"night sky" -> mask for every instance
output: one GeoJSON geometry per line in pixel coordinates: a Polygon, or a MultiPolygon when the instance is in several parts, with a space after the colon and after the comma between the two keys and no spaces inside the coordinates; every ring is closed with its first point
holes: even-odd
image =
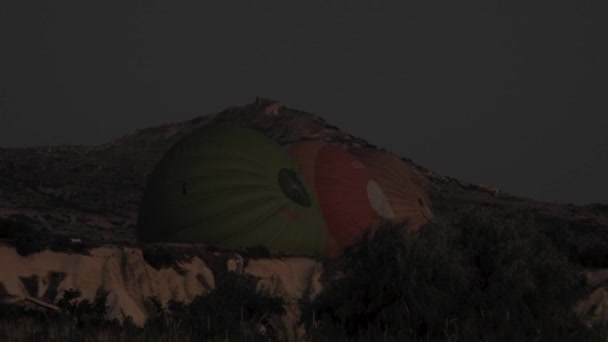
{"type": "Polygon", "coordinates": [[[598,70],[606,61],[606,32],[599,27],[606,13],[584,1],[452,1],[330,1],[81,1],[30,1],[8,0],[0,4],[0,148],[55,144],[94,144],[106,142],[134,129],[184,120],[254,101],[256,96],[276,99],[289,107],[318,114],[341,129],[393,151],[439,173],[467,181],[495,185],[512,194],[566,203],[608,202],[608,134],[607,78],[598,70]]]}

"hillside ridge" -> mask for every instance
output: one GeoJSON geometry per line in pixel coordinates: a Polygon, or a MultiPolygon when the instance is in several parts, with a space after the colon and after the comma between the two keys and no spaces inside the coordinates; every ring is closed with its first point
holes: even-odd
{"type": "MultiPolygon", "coordinates": [[[[316,139],[340,145],[345,149],[359,147],[377,147],[367,141],[344,132],[317,115],[288,107],[272,99],[258,97],[252,104],[230,107],[220,112],[196,117],[190,120],[134,130],[114,140],[98,145],[71,145],[0,149],[0,221],[18,225],[22,229],[40,232],[49,239],[82,239],[99,244],[126,246],[136,245],[134,233],[139,202],[149,173],[165,151],[180,139],[199,128],[212,123],[229,122],[255,128],[282,145],[309,139],[316,139]]],[[[509,208],[532,213],[540,220],[566,222],[573,236],[572,247],[582,257],[608,266],[608,205],[596,204],[578,206],[570,204],[548,203],[511,195],[491,186],[473,184],[434,172],[401,155],[402,160],[411,165],[425,183],[430,192],[435,211],[442,213],[469,205],[509,208]]]]}

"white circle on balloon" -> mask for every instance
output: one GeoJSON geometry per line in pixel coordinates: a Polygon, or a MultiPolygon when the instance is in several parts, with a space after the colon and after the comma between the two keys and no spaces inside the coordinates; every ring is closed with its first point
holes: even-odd
{"type": "Polygon", "coordinates": [[[370,180],[367,185],[367,196],[370,203],[375,212],[380,216],[387,219],[394,219],[395,215],[387,200],[386,196],[384,192],[378,183],[373,180],[370,180]]]}

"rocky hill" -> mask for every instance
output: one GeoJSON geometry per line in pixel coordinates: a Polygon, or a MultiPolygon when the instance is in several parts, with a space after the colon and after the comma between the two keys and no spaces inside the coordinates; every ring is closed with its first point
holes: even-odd
{"type": "MultiPolygon", "coordinates": [[[[148,175],[161,156],[172,144],[195,129],[213,122],[235,122],[261,130],[280,144],[285,144],[306,139],[320,139],[349,147],[374,146],[366,141],[341,131],[316,115],[288,108],[275,101],[258,98],[253,104],[230,108],[216,114],[201,116],[188,121],[132,131],[116,140],[98,146],[48,146],[13,149],[0,149],[0,220],[15,221],[36,231],[40,231],[50,238],[57,236],[84,240],[100,244],[135,245],[134,229],[139,201],[148,175]]],[[[490,186],[472,184],[438,174],[403,158],[415,168],[430,190],[435,211],[442,212],[471,204],[498,207],[509,207],[534,213],[539,220],[565,222],[572,233],[572,248],[585,263],[608,267],[608,205],[577,206],[569,204],[546,203],[510,195],[490,186]]]]}
{"type": "MultiPolygon", "coordinates": [[[[72,287],[84,289],[87,298],[92,298],[98,288],[112,289],[112,315],[117,318],[132,316],[139,325],[147,318],[145,298],[156,295],[164,302],[171,300],[187,300],[214,287],[214,275],[229,269],[255,275],[266,280],[273,291],[295,301],[312,288],[319,289],[314,283],[319,271],[317,261],[296,257],[252,262],[242,270],[242,259],[215,257],[206,252],[191,258],[177,269],[158,270],[147,263],[135,239],[135,227],[139,202],[149,173],[165,151],[174,143],[197,128],[216,122],[232,122],[256,128],[282,145],[306,139],[319,139],[349,147],[374,146],[366,141],[341,131],[318,116],[286,107],[275,101],[258,98],[253,104],[227,109],[219,113],[201,116],[188,121],[132,131],[120,138],[98,146],[47,146],[0,150],[0,239],[4,245],[0,247],[0,259],[8,266],[0,269],[0,298],[4,302],[30,300],[48,303],[63,290],[72,287]],[[46,251],[25,257],[20,255],[48,248],[63,252],[46,251]],[[209,265],[219,261],[224,266],[212,271],[209,265]]],[[[608,268],[608,205],[597,204],[585,206],[542,202],[510,195],[490,186],[472,184],[435,173],[403,157],[416,171],[428,186],[435,212],[441,215],[469,205],[512,209],[533,214],[540,223],[561,225],[568,236],[567,243],[572,257],[589,270],[587,277],[595,289],[584,309],[597,311],[594,316],[608,315],[607,307],[606,272],[608,268]]]]}

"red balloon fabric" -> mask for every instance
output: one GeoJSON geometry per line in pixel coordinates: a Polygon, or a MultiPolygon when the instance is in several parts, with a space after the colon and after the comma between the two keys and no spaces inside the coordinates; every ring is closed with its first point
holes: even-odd
{"type": "Polygon", "coordinates": [[[410,166],[391,153],[386,151],[370,148],[356,148],[349,151],[368,167],[376,182],[381,186],[385,193],[392,212],[394,213],[394,217],[393,221],[398,223],[407,222],[407,227],[409,231],[415,231],[434,218],[432,211],[430,198],[428,193],[410,166]]]}
{"type": "Polygon", "coordinates": [[[369,228],[374,229],[382,222],[384,218],[390,217],[390,208],[382,190],[373,179],[370,170],[354,156],[335,145],[319,141],[304,141],[289,145],[287,149],[308,185],[316,194],[328,230],[330,241],[328,251],[329,256],[337,254],[341,248],[351,245],[369,228]]]}

